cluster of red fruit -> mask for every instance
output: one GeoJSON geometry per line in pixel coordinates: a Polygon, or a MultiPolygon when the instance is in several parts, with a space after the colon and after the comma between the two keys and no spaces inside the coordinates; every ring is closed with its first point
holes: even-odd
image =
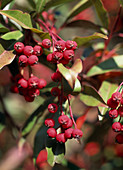
{"type": "MultiPolygon", "coordinates": [[[[30,76],[28,80],[27,80],[20,74],[13,78],[15,85],[11,87],[12,92],[19,93],[24,96],[26,101],[30,102],[34,101],[34,98],[40,94],[40,89],[44,88],[46,85],[47,84],[45,80],[44,79],[40,79],[32,74],[28,75],[30,76]]],[[[25,45],[21,42],[17,42],[16,44],[15,42],[14,48],[16,52],[17,56],[19,56],[18,61],[20,67],[32,66],[38,62],[38,57],[42,55],[43,51],[42,47],[38,45],[33,46],[35,47],[29,46],[23,46],[25,45]]],[[[44,39],[42,42],[42,46],[45,48],[50,48],[51,44],[51,41],[48,39],[44,39]]]]}
{"type": "Polygon", "coordinates": [[[112,128],[114,132],[121,132],[117,135],[116,136],[116,142],[120,144],[123,144],[123,126],[120,121],[121,121],[121,119],[123,116],[123,102],[122,93],[121,93],[118,91],[116,91],[116,92],[112,94],[111,98],[108,99],[107,104],[110,108],[109,115],[112,119],[114,119],[118,117],[119,116],[120,118],[118,122],[114,122],[112,125],[112,128]]]}

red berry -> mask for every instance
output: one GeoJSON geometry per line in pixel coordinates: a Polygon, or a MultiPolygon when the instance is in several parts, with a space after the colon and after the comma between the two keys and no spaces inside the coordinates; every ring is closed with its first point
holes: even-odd
{"type": "Polygon", "coordinates": [[[56,136],[56,140],[61,143],[65,143],[66,141],[65,134],[63,133],[58,134],[56,136]]]}
{"type": "Polygon", "coordinates": [[[28,88],[29,87],[25,88],[20,87],[19,90],[19,94],[24,96],[28,95],[28,88]]]}
{"type": "Polygon", "coordinates": [[[121,98],[120,103],[122,106],[123,104],[123,98],[121,98]]]}
{"type": "Polygon", "coordinates": [[[23,55],[22,54],[19,58],[19,65],[23,67],[27,66],[27,62],[28,60],[27,56],[23,55]]]}
{"type": "Polygon", "coordinates": [[[32,88],[31,87],[28,91],[29,96],[32,97],[36,97],[40,95],[40,93],[39,89],[32,88]]]}
{"type": "Polygon", "coordinates": [[[64,129],[71,128],[73,126],[73,122],[69,117],[69,119],[67,124],[63,124],[62,126],[64,129]]]}
{"type": "Polygon", "coordinates": [[[59,51],[63,51],[65,48],[65,41],[61,40],[57,41],[55,44],[55,48],[59,51]]]}
{"type": "Polygon", "coordinates": [[[65,138],[67,139],[71,139],[72,137],[73,130],[74,129],[70,128],[66,130],[65,131],[65,138]]]}
{"type": "Polygon", "coordinates": [[[54,96],[55,96],[55,97],[60,95],[60,89],[57,87],[53,87],[51,90],[51,95],[54,96]]]}
{"type": "Polygon", "coordinates": [[[56,62],[62,59],[63,57],[63,53],[61,52],[55,51],[55,53],[54,51],[52,55],[53,57],[53,61],[56,62]]]}
{"type": "Polygon", "coordinates": [[[112,127],[113,131],[118,132],[122,131],[121,130],[121,123],[119,122],[114,122],[112,125],[112,127]]]}
{"type": "Polygon", "coordinates": [[[57,112],[58,108],[57,104],[53,103],[52,103],[48,105],[48,111],[51,113],[53,113],[57,112]]]}
{"type": "Polygon", "coordinates": [[[40,151],[38,155],[36,160],[36,164],[39,169],[42,168],[43,163],[47,162],[47,157],[48,155],[46,149],[44,149],[40,151]]]}
{"type": "Polygon", "coordinates": [[[72,133],[72,135],[73,137],[78,139],[82,137],[83,136],[83,132],[79,129],[74,129],[72,133]]]}
{"type": "Polygon", "coordinates": [[[49,62],[53,62],[53,55],[52,54],[48,54],[47,57],[47,61],[49,62]]]}
{"type": "Polygon", "coordinates": [[[37,45],[35,45],[33,49],[34,50],[33,54],[39,56],[41,56],[43,52],[43,50],[41,46],[37,45]]]}
{"type": "Polygon", "coordinates": [[[68,123],[69,119],[70,118],[66,115],[61,115],[60,117],[59,115],[58,121],[60,125],[66,125],[68,123]]]}
{"type": "Polygon", "coordinates": [[[52,138],[55,138],[57,134],[56,130],[53,128],[49,128],[47,131],[48,136],[52,138]]]}
{"type": "Polygon", "coordinates": [[[12,85],[14,86],[11,86],[11,92],[15,93],[19,93],[18,87],[16,85],[12,85]]]}
{"type": "Polygon", "coordinates": [[[22,78],[24,77],[20,74],[18,74],[14,77],[12,77],[12,81],[16,83],[22,78]]]}
{"type": "Polygon", "coordinates": [[[117,108],[117,107],[119,103],[117,103],[117,102],[112,100],[112,98],[109,98],[107,102],[107,104],[109,107],[114,109],[117,108]]]}
{"type": "Polygon", "coordinates": [[[117,102],[118,103],[119,103],[122,97],[121,93],[117,91],[118,92],[113,93],[111,97],[113,101],[117,102]]]}
{"type": "Polygon", "coordinates": [[[49,118],[45,120],[45,124],[46,126],[51,128],[52,127],[55,125],[55,121],[51,118],[49,118]]]}
{"type": "Polygon", "coordinates": [[[38,77],[32,76],[32,77],[28,79],[29,88],[30,87],[37,88],[38,86],[39,81],[38,77]]]}
{"type": "Polygon", "coordinates": [[[28,86],[28,81],[26,79],[22,78],[21,78],[18,82],[19,87],[27,88],[28,86]]]}
{"type": "Polygon", "coordinates": [[[122,118],[123,116],[123,106],[120,106],[118,109],[118,113],[122,118]]]}
{"type": "Polygon", "coordinates": [[[56,72],[52,74],[51,78],[54,82],[58,82],[61,81],[62,76],[61,75],[59,72],[56,72]]]}
{"type": "Polygon", "coordinates": [[[51,46],[51,41],[48,39],[44,39],[42,42],[42,46],[47,49],[48,48],[52,47],[51,46]]]}
{"type": "Polygon", "coordinates": [[[69,60],[67,60],[64,58],[62,58],[59,62],[63,64],[64,65],[65,65],[69,63],[69,60]]]}
{"type": "Polygon", "coordinates": [[[38,60],[38,57],[36,55],[33,55],[29,56],[28,60],[28,64],[32,66],[35,64],[37,64],[38,60]]]}
{"type": "Polygon", "coordinates": [[[33,102],[34,101],[34,97],[31,97],[27,95],[28,96],[24,96],[26,101],[29,102],[33,102]]]}
{"type": "Polygon", "coordinates": [[[74,51],[72,50],[65,50],[63,53],[64,58],[67,60],[71,60],[74,56],[74,51]]]}
{"type": "Polygon", "coordinates": [[[117,134],[115,138],[116,142],[120,144],[123,144],[123,134],[121,133],[119,134],[117,134]]]}
{"type": "Polygon", "coordinates": [[[38,84],[38,88],[40,89],[44,88],[47,84],[47,82],[43,79],[39,79],[38,84]]]}
{"type": "Polygon", "coordinates": [[[25,46],[23,51],[26,56],[29,56],[33,54],[33,47],[31,46],[25,46]]]}
{"type": "Polygon", "coordinates": [[[77,47],[77,43],[75,41],[67,40],[65,44],[66,48],[69,49],[75,50],[77,47]]]}
{"type": "Polygon", "coordinates": [[[113,109],[109,111],[109,116],[114,119],[118,117],[118,111],[115,109],[113,109]]]}
{"type": "Polygon", "coordinates": [[[23,52],[24,48],[24,44],[22,42],[18,42],[14,44],[14,48],[17,53],[19,53],[23,52]]]}

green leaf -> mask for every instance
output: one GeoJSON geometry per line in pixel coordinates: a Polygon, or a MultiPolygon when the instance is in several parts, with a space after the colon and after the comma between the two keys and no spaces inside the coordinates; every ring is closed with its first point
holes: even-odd
{"type": "Polygon", "coordinates": [[[48,155],[47,162],[48,160],[49,165],[54,166],[55,162],[54,161],[54,155],[52,149],[53,148],[50,148],[46,147],[46,148],[48,155]]]}
{"type": "Polygon", "coordinates": [[[2,0],[0,1],[1,5],[0,3],[0,9],[2,9],[13,0],[2,0]]]}
{"type": "Polygon", "coordinates": [[[79,47],[86,44],[87,43],[88,43],[92,40],[99,39],[100,38],[107,39],[109,38],[105,35],[100,33],[94,33],[93,35],[85,37],[75,37],[73,40],[74,42],[75,40],[78,46],[79,47]]]}
{"type": "Polygon", "coordinates": [[[9,31],[9,29],[4,26],[0,23],[0,33],[4,33],[9,31]]]}
{"type": "Polygon", "coordinates": [[[17,40],[23,36],[24,35],[20,32],[22,31],[11,31],[13,32],[9,32],[1,36],[2,39],[7,40],[11,40],[12,39],[17,40]]]}
{"type": "Polygon", "coordinates": [[[75,5],[73,9],[69,12],[67,17],[65,21],[65,23],[71,18],[72,18],[78,14],[92,5],[92,2],[89,0],[80,0],[80,2],[75,5]]]}
{"type": "Polygon", "coordinates": [[[122,70],[123,68],[123,55],[118,55],[120,56],[116,56],[111,58],[107,60],[106,60],[98,65],[94,66],[88,71],[87,76],[93,76],[106,73],[107,72],[111,71],[122,70]]]}
{"type": "Polygon", "coordinates": [[[102,0],[91,0],[94,6],[99,17],[101,21],[103,26],[106,28],[108,28],[108,16],[106,10],[105,10],[101,1],[102,0]]]}
{"type": "Polygon", "coordinates": [[[123,0],[119,0],[120,3],[123,7],[123,0]]]}
{"type": "Polygon", "coordinates": [[[38,0],[36,4],[36,9],[37,13],[43,12],[42,11],[44,8],[47,0],[38,0]]]}
{"type": "Polygon", "coordinates": [[[90,106],[97,106],[101,104],[107,105],[106,104],[102,97],[97,90],[93,87],[89,85],[84,85],[83,87],[84,89],[80,95],[80,98],[82,101],[83,102],[87,105],[90,106]]]}
{"type": "Polygon", "coordinates": [[[36,7],[36,5],[34,1],[34,0],[27,0],[29,4],[30,4],[33,9],[37,8],[36,7]]]}
{"type": "Polygon", "coordinates": [[[16,55],[11,52],[13,51],[8,51],[3,48],[1,44],[0,45],[0,69],[1,69],[5,66],[9,64],[14,60],[15,56],[16,55]]]}

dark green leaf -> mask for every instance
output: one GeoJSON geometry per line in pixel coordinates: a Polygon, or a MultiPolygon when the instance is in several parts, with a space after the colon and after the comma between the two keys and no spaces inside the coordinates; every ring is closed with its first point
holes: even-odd
{"type": "Polygon", "coordinates": [[[27,0],[33,9],[37,8],[36,7],[36,5],[34,1],[34,0],[27,0]]]}
{"type": "Polygon", "coordinates": [[[123,55],[118,55],[120,56],[116,56],[107,60],[103,62],[98,65],[94,66],[88,71],[87,76],[92,76],[105,73],[111,71],[122,70],[123,68],[123,55]]]}
{"type": "Polygon", "coordinates": [[[47,1],[48,0],[38,0],[36,4],[36,9],[37,13],[43,12],[42,11],[44,8],[47,1]]]}
{"type": "Polygon", "coordinates": [[[13,32],[9,32],[1,36],[1,38],[5,40],[10,40],[12,39],[17,40],[19,39],[24,35],[20,32],[22,31],[11,31],[13,32]]]}
{"type": "Polygon", "coordinates": [[[0,23],[0,33],[4,33],[9,31],[9,29],[4,26],[0,23]]]}
{"type": "Polygon", "coordinates": [[[78,46],[79,47],[83,45],[84,45],[92,40],[99,39],[100,38],[107,39],[109,38],[105,35],[100,33],[94,33],[93,35],[86,37],[75,37],[73,40],[74,42],[75,40],[78,46]]]}
{"type": "Polygon", "coordinates": [[[0,9],[2,9],[13,0],[0,0],[0,9]]]}
{"type": "Polygon", "coordinates": [[[108,16],[106,10],[105,10],[101,1],[102,0],[91,0],[91,2],[92,2],[94,6],[101,21],[103,26],[106,28],[108,28],[108,16]]]}

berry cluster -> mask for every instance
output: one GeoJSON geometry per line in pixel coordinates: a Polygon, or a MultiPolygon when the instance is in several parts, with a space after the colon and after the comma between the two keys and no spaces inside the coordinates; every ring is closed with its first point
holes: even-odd
{"type": "Polygon", "coordinates": [[[120,121],[121,121],[121,119],[123,116],[123,103],[122,92],[121,94],[118,90],[112,94],[111,98],[108,99],[107,104],[110,108],[109,115],[112,119],[114,119],[118,117],[119,116],[120,118],[118,122],[114,122],[112,125],[112,128],[114,132],[120,132],[116,137],[116,142],[119,143],[123,143],[123,133],[122,135],[123,130],[123,126],[120,121]]]}

